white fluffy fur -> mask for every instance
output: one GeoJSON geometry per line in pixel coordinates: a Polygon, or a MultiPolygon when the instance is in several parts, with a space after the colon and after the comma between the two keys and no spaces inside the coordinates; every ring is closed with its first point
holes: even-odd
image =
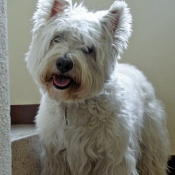
{"type": "Polygon", "coordinates": [[[124,64],[118,64],[117,61],[127,44],[128,39],[131,34],[131,16],[128,7],[124,1],[115,1],[108,11],[92,12],[88,12],[86,8],[81,5],[72,6],[71,1],[61,0],[43,0],[38,2],[38,7],[34,17],[33,39],[28,53],[26,59],[27,65],[34,79],[40,88],[42,95],[41,103],[36,120],[41,142],[43,147],[42,162],[43,164],[42,175],[151,175],[166,175],[166,168],[169,152],[169,144],[164,110],[160,102],[155,98],[154,89],[141,72],[132,66],[124,64]],[[57,59],[66,54],[73,60],[74,67],[66,75],[71,77],[75,83],[65,90],[59,90],[54,87],[52,78],[53,74],[60,74],[55,65],[57,59]],[[93,47],[93,52],[89,54],[82,52],[88,47],[93,47]],[[61,36],[60,43],[54,43],[53,39],[57,35],[61,36]]]}

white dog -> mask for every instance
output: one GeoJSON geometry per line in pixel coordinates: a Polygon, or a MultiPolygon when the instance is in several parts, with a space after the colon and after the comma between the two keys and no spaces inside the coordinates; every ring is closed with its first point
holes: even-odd
{"type": "Polygon", "coordinates": [[[164,111],[160,102],[155,98],[154,89],[141,72],[132,66],[123,64],[118,64],[117,61],[120,57],[123,49],[127,47],[127,43],[131,33],[131,17],[130,12],[125,2],[120,0],[114,2],[108,11],[90,12],[82,5],[76,5],[72,6],[71,0],[39,0],[34,18],[33,39],[28,53],[26,59],[28,68],[34,79],[40,88],[42,96],[41,104],[39,110],[36,120],[41,142],[43,147],[42,162],[43,164],[42,175],[153,175],[166,175],[166,168],[169,152],[169,144],[164,111]]]}

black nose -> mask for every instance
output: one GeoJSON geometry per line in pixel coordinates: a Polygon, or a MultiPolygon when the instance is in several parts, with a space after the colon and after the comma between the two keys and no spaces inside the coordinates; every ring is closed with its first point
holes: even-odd
{"type": "Polygon", "coordinates": [[[73,68],[73,63],[71,59],[70,58],[66,58],[62,57],[60,58],[58,58],[56,62],[56,66],[58,70],[62,73],[65,73],[69,71],[73,68]]]}

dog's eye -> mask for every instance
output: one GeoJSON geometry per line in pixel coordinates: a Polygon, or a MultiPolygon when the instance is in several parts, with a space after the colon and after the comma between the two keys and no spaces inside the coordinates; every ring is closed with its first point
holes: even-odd
{"type": "Polygon", "coordinates": [[[85,47],[82,49],[84,53],[89,54],[93,52],[93,48],[91,47],[85,47]]]}
{"type": "Polygon", "coordinates": [[[61,35],[59,35],[57,36],[52,40],[56,43],[60,43],[63,38],[63,36],[61,35]]]}

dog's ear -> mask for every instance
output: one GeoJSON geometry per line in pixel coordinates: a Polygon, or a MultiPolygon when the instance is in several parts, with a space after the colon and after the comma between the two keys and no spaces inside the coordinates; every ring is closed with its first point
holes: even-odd
{"type": "Polygon", "coordinates": [[[65,9],[70,8],[71,8],[72,4],[72,1],[70,0],[38,0],[37,7],[36,13],[35,11],[33,18],[34,24],[34,30],[32,31],[38,30],[41,26],[46,25],[46,24],[49,19],[57,14],[64,12],[65,9]]]}
{"type": "Polygon", "coordinates": [[[120,0],[116,0],[112,5],[110,8],[100,19],[103,29],[104,27],[105,32],[109,34],[112,37],[113,41],[113,45],[117,51],[119,57],[122,52],[123,48],[126,48],[127,46],[128,38],[130,37],[132,29],[131,28],[132,19],[129,8],[128,8],[126,3],[124,1],[120,0]]]}
{"type": "Polygon", "coordinates": [[[51,13],[51,17],[57,14],[62,12],[62,10],[63,12],[65,8],[69,6],[71,6],[71,1],[69,0],[55,0],[52,7],[51,13]]]}

